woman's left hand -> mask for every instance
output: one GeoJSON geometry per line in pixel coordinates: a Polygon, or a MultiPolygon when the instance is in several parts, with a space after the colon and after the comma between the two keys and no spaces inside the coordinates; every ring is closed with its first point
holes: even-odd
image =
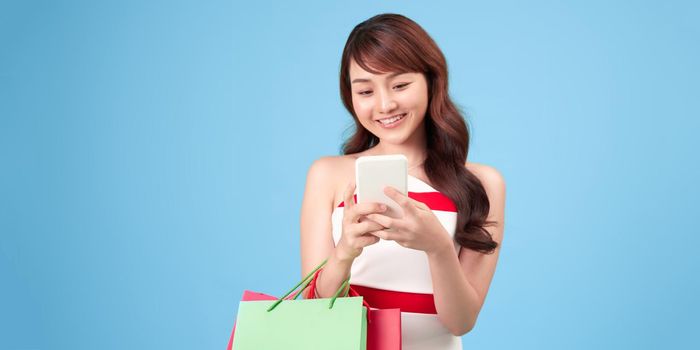
{"type": "Polygon", "coordinates": [[[370,233],[382,239],[395,241],[401,246],[418,250],[424,251],[429,254],[439,252],[445,249],[453,247],[452,239],[430,208],[425,204],[408,197],[392,187],[388,186],[383,190],[387,196],[401,206],[404,214],[402,218],[394,218],[380,214],[372,214],[366,215],[367,218],[383,226],[392,231],[382,230],[370,233]]]}

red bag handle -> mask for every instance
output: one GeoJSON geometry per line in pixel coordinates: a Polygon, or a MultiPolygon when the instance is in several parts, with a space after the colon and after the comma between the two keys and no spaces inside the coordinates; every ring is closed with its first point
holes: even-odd
{"type": "MultiPolygon", "coordinates": [[[[319,268],[315,273],[312,280],[309,284],[307,290],[307,294],[303,297],[307,299],[312,299],[317,298],[316,292],[316,288],[317,280],[323,268],[319,268]]],[[[347,295],[355,297],[361,296],[357,291],[350,286],[348,286],[349,290],[347,295]]],[[[368,322],[372,321],[371,320],[370,315],[370,306],[363,297],[363,305],[368,309],[367,316],[368,322]]]]}

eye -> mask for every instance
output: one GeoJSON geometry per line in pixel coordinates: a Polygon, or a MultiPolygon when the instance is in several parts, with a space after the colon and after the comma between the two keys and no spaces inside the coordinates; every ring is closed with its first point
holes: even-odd
{"type": "MultiPolygon", "coordinates": [[[[400,90],[405,88],[407,86],[411,84],[409,83],[401,83],[403,84],[399,84],[394,87],[395,88],[400,90]]],[[[372,93],[372,91],[370,90],[365,90],[367,91],[362,91],[358,92],[358,95],[365,96],[366,96],[372,93]]]]}

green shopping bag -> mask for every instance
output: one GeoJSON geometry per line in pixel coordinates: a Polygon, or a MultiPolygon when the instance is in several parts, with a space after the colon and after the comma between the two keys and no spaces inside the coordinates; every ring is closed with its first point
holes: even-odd
{"type": "Polygon", "coordinates": [[[315,272],[324,265],[325,261],[277,301],[241,301],[238,310],[235,333],[232,346],[234,350],[366,350],[366,341],[367,319],[362,297],[347,297],[349,289],[349,279],[345,281],[332,298],[295,300],[306,289],[315,272]],[[284,299],[296,291],[292,299],[284,299]],[[338,297],[345,290],[345,298],[338,297]]]}

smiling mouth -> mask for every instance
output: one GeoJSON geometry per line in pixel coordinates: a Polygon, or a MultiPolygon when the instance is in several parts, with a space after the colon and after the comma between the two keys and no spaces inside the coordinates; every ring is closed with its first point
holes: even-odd
{"type": "Polygon", "coordinates": [[[403,113],[398,115],[388,118],[377,120],[378,123],[383,126],[389,126],[395,124],[396,124],[401,121],[406,117],[407,113],[403,113]]]}

